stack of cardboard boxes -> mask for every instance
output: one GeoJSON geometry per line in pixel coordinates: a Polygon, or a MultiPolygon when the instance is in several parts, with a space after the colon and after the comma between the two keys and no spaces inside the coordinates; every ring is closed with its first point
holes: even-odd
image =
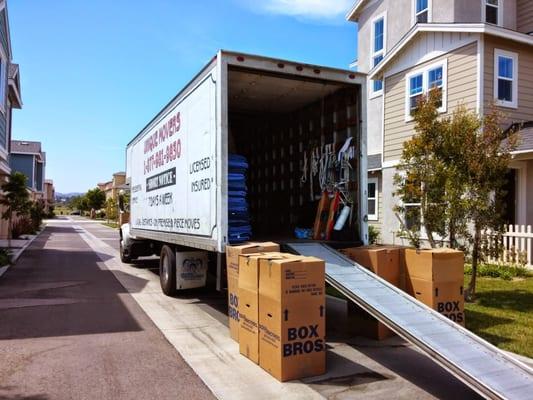
{"type": "MultiPolygon", "coordinates": [[[[349,258],[370,270],[393,285],[407,292],[418,300],[452,320],[464,326],[465,322],[463,286],[464,272],[464,254],[460,251],[444,248],[428,250],[420,250],[396,246],[368,246],[340,250],[349,258]]],[[[353,329],[353,333],[379,340],[392,336],[393,332],[357,306],[349,303],[348,308],[349,316],[353,329]]]]}
{"type": "Polygon", "coordinates": [[[406,287],[406,291],[420,301],[458,324],[465,325],[463,284],[464,284],[464,254],[459,251],[443,248],[428,250],[405,249],[406,287]]]}
{"type": "Polygon", "coordinates": [[[237,301],[232,304],[230,299],[230,327],[233,321],[231,308],[237,308],[236,312],[239,317],[239,327],[238,340],[241,353],[259,365],[280,381],[292,380],[325,373],[325,265],[323,261],[312,257],[304,257],[272,251],[272,244],[258,243],[244,246],[248,249],[269,249],[260,253],[248,253],[231,247],[227,249],[228,265],[228,287],[230,278],[230,264],[235,252],[239,252],[237,301]]]}
{"type": "Polygon", "coordinates": [[[228,292],[228,303],[229,307],[228,311],[230,332],[231,338],[238,342],[239,338],[239,325],[240,321],[239,308],[238,279],[239,279],[239,256],[242,254],[249,254],[267,252],[274,252],[279,251],[279,245],[272,242],[263,242],[259,243],[251,242],[235,246],[226,246],[226,253],[227,280],[228,292]]]}

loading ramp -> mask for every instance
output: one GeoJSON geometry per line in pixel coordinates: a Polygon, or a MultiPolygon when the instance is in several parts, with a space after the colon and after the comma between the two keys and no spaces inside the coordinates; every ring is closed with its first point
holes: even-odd
{"type": "Polygon", "coordinates": [[[294,253],[321,258],[326,262],[326,281],[349,299],[424,352],[428,356],[481,395],[489,399],[533,399],[533,370],[489,343],[425,305],[330,247],[321,243],[312,243],[286,243],[285,246],[294,253]]]}

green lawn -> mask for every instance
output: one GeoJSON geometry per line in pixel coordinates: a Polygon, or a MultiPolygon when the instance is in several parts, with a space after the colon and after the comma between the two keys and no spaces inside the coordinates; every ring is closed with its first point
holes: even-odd
{"type": "Polygon", "coordinates": [[[118,223],[116,222],[110,221],[108,222],[101,222],[103,225],[116,229],[118,228],[118,223]]]}
{"type": "MultiPolygon", "coordinates": [[[[533,277],[508,281],[496,278],[477,278],[477,301],[473,303],[466,303],[466,327],[473,332],[500,348],[529,357],[533,357],[533,277]]],[[[470,278],[465,275],[465,288],[470,278]]]]}

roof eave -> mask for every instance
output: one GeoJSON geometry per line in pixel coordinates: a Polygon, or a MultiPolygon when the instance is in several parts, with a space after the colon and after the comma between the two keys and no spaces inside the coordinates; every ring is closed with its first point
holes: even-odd
{"type": "Polygon", "coordinates": [[[420,33],[425,32],[446,32],[457,33],[464,32],[486,34],[492,35],[527,44],[533,45],[533,37],[529,35],[488,24],[444,24],[430,23],[428,24],[416,24],[392,50],[387,54],[382,62],[368,72],[368,78],[373,79],[380,78],[385,68],[406,45],[415,37],[420,33]]]}
{"type": "Polygon", "coordinates": [[[23,105],[19,89],[14,81],[15,80],[9,79],[8,84],[10,89],[10,93],[12,93],[15,101],[11,104],[13,108],[21,109],[23,105]]]}
{"type": "Polygon", "coordinates": [[[357,22],[357,18],[360,11],[365,0],[357,0],[357,1],[350,11],[347,13],[345,17],[347,21],[357,22]]]}

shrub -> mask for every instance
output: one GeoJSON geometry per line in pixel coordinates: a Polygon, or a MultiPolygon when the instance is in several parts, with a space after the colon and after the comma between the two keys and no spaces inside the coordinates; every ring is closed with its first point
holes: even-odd
{"type": "Polygon", "coordinates": [[[20,217],[18,221],[13,224],[12,231],[12,235],[15,240],[17,238],[24,234],[34,234],[35,230],[33,226],[33,223],[31,219],[27,217],[20,217]]]}
{"type": "Polygon", "coordinates": [[[0,266],[4,266],[9,264],[11,259],[9,253],[7,249],[0,249],[0,266]]]}
{"type": "MultiPolygon", "coordinates": [[[[531,272],[526,268],[520,265],[514,265],[492,264],[486,263],[488,264],[480,264],[478,272],[479,276],[486,277],[498,278],[506,280],[511,280],[516,277],[527,277],[531,276],[531,272]]],[[[465,274],[470,275],[472,274],[472,268],[471,264],[465,264],[465,274]]]]}
{"type": "Polygon", "coordinates": [[[370,244],[375,244],[378,242],[380,235],[380,230],[376,227],[372,225],[369,225],[368,227],[369,241],[370,244]]]}

